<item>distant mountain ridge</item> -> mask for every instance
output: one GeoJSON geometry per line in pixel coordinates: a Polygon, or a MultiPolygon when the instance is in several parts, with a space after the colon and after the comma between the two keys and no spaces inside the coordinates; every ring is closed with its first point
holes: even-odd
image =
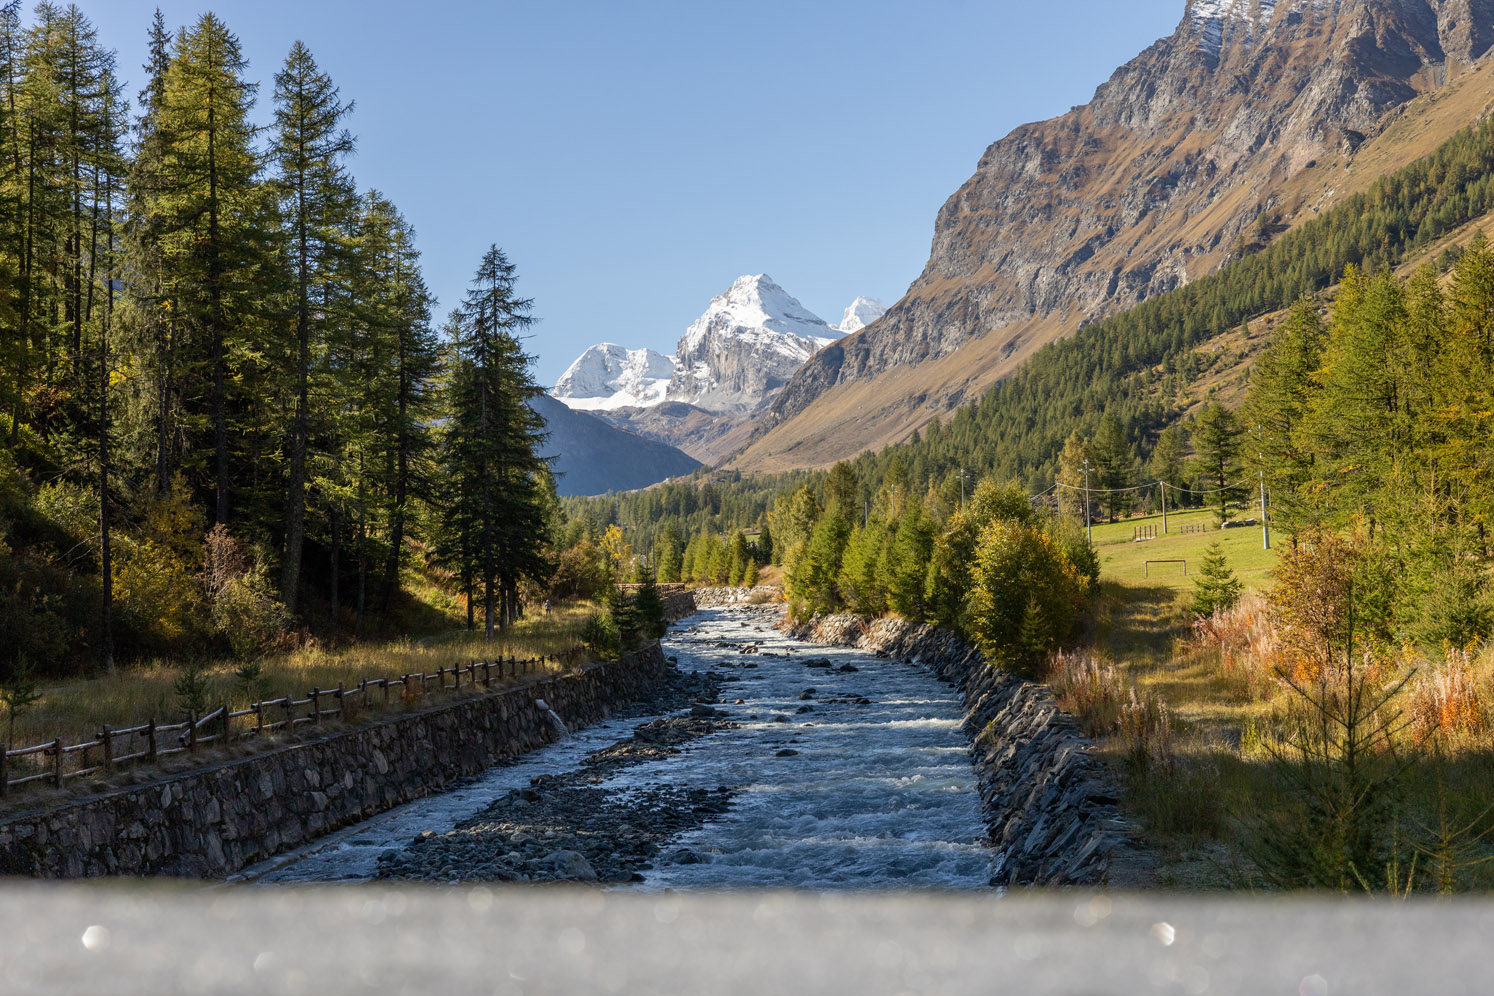
{"type": "Polygon", "coordinates": [[[546,395],[539,395],[531,405],[545,419],[549,436],[540,454],[552,458],[552,466],[557,475],[557,491],[561,496],[593,495],[644,488],[669,478],[691,474],[702,465],[699,461],[664,443],[623,430],[590,413],[577,411],[546,395]]]}
{"type": "Polygon", "coordinates": [[[1088,103],[1050,121],[1021,126],[986,150],[974,174],[938,212],[928,264],[906,293],[883,317],[814,356],[777,395],[749,447],[731,463],[740,469],[773,470],[824,465],[904,437],[929,419],[973,398],[1014,369],[1044,343],[1214,270],[1365,183],[1353,174],[1355,157],[1418,95],[1438,92],[1479,67],[1494,40],[1494,0],[1190,0],[1177,29],[1115,72],[1088,103]],[[1311,202],[1290,193],[1310,188],[1319,196],[1311,202]]]}

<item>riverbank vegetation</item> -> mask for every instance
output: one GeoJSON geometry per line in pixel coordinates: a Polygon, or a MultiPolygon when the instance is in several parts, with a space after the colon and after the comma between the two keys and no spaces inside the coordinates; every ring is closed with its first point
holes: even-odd
{"type": "MultiPolygon", "coordinates": [[[[1106,586],[1082,649],[1050,659],[1050,678],[1062,702],[1107,743],[1127,774],[1132,805],[1164,856],[1164,882],[1188,885],[1238,884],[1400,892],[1494,887],[1494,735],[1488,710],[1494,691],[1488,520],[1494,488],[1487,476],[1489,389],[1494,362],[1488,327],[1494,308],[1494,254],[1476,237],[1444,280],[1428,267],[1408,279],[1349,271],[1330,317],[1305,304],[1296,306],[1255,369],[1239,420],[1255,427],[1253,469],[1269,490],[1279,550],[1267,577],[1259,576],[1259,558],[1220,556],[1250,572],[1254,592],[1219,600],[1221,572],[1183,592],[1119,571],[1106,586]]],[[[1130,538],[1116,534],[1100,546],[1102,561],[1117,564],[1136,557],[1105,552],[1130,538]]],[[[1131,547],[1162,549],[1152,540],[1131,547]]]]}

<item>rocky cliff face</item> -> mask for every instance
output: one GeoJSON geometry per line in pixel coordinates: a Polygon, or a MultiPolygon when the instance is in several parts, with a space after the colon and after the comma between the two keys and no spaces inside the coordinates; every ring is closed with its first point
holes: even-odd
{"type": "Polygon", "coordinates": [[[1178,29],[1115,72],[1088,104],[1047,122],[1023,126],[989,147],[971,178],[949,199],[937,216],[930,260],[907,294],[880,319],[810,359],[777,397],[759,433],[801,414],[827,390],[947,356],[975,337],[996,336],[986,347],[1017,356],[1036,345],[1028,337],[1052,336],[1208,273],[1268,230],[1276,218],[1273,191],[1328,153],[1350,152],[1384,125],[1388,112],[1455,76],[1494,44],[1494,0],[1189,0],[1178,29]]]}

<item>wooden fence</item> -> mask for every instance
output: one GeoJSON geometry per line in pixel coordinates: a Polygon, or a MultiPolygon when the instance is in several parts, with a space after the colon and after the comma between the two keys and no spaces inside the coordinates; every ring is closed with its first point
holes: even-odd
{"type": "Polygon", "coordinates": [[[1183,535],[1194,534],[1200,534],[1214,531],[1214,527],[1212,523],[1189,523],[1181,525],[1181,532],[1183,535]]]}
{"type": "Polygon", "coordinates": [[[1142,525],[1133,527],[1133,542],[1156,539],[1158,534],[1156,524],[1142,525]]]}
{"type": "Polygon", "coordinates": [[[354,687],[312,688],[305,698],[286,697],[253,703],[246,709],[231,710],[226,704],[200,717],[189,715],[179,723],[161,724],[153,718],[145,724],[120,730],[106,725],[92,740],[67,746],[60,737],[50,742],[14,749],[0,743],[0,799],[8,796],[13,788],[40,781],[60,788],[67,781],[113,770],[133,762],[155,763],[162,758],[179,753],[193,753],[212,743],[223,745],[309,724],[318,725],[330,716],[346,722],[357,709],[367,708],[376,700],[387,710],[393,689],[399,689],[400,701],[412,701],[432,694],[431,683],[436,682],[436,691],[459,691],[464,687],[488,689],[495,679],[517,678],[550,663],[574,663],[584,648],[576,646],[560,654],[523,659],[501,657],[493,661],[470,661],[468,665],[403,675],[399,678],[362,679],[354,687]],[[12,778],[17,761],[42,770],[12,778]]]}

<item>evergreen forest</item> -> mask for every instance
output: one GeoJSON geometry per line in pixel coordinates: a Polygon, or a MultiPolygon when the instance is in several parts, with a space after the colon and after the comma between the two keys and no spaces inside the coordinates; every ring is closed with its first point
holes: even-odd
{"type": "Polygon", "coordinates": [[[548,577],[550,528],[557,510],[550,470],[535,454],[544,427],[525,402],[538,392],[522,342],[532,317],[513,262],[495,245],[476,263],[470,291],[438,328],[413,229],[388,196],[359,186],[351,172],[353,104],[299,41],[263,84],[251,74],[234,31],[213,13],[175,27],[156,11],[139,91],[129,92],[115,54],[78,7],[43,1],[27,14],[15,1],[0,9],[0,635],[6,666],[52,674],[89,673],[148,655],[254,654],[297,630],[336,639],[401,631],[422,609],[414,588],[494,632],[520,612],[519,588],[548,577]]]}

